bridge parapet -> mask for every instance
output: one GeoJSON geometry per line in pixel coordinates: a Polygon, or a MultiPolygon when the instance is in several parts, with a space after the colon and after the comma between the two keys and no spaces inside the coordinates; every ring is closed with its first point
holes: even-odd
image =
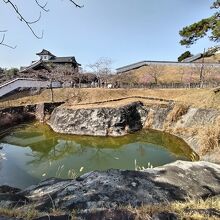
{"type": "Polygon", "coordinates": [[[30,78],[17,78],[13,80],[12,80],[1,85],[0,86],[0,97],[1,97],[19,88],[48,88],[52,87],[53,88],[57,88],[61,87],[61,83],[57,82],[46,81],[38,80],[30,78]]]}

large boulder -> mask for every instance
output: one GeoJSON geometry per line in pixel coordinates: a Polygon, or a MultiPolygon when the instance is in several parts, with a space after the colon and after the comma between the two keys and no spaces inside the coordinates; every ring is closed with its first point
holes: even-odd
{"type": "Polygon", "coordinates": [[[79,108],[70,108],[63,106],[56,108],[52,113],[49,123],[52,129],[56,132],[70,134],[82,135],[105,136],[121,136],[126,134],[132,132],[142,129],[142,128],[147,116],[147,111],[141,102],[133,102],[133,103],[126,105],[118,107],[95,107],[87,108],[83,107],[79,108]]]}
{"type": "Polygon", "coordinates": [[[37,185],[32,186],[17,194],[26,198],[37,208],[41,210],[46,211],[54,207],[58,207],[63,210],[89,210],[103,208],[115,208],[129,205],[138,207],[144,204],[151,204],[166,203],[174,201],[183,201],[188,198],[205,198],[213,196],[220,195],[220,165],[213,164],[208,162],[192,162],[179,161],[160,167],[143,171],[114,170],[102,171],[96,171],[88,173],[74,180],[50,179],[42,182],[37,185]]]}

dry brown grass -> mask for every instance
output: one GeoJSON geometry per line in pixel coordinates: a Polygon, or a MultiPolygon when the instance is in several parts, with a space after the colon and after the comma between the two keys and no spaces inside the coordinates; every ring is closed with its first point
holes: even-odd
{"type": "MultiPolygon", "coordinates": [[[[173,100],[178,103],[186,105],[190,105],[195,107],[208,108],[213,108],[220,109],[220,93],[214,93],[212,89],[151,89],[153,90],[147,89],[103,89],[99,88],[89,89],[78,89],[64,88],[62,89],[54,89],[54,102],[58,102],[67,101],[69,105],[83,104],[87,103],[91,103],[121,98],[126,97],[138,96],[147,97],[160,98],[169,100],[173,100]]],[[[46,102],[51,102],[51,90],[46,90],[41,93],[42,94],[31,96],[0,102],[0,107],[16,106],[23,105],[34,104],[46,102]]]]}
{"type": "MultiPolygon", "coordinates": [[[[183,79],[183,74],[181,74],[181,71],[189,72],[190,70],[191,69],[187,67],[179,69],[181,68],[177,66],[167,66],[165,65],[162,72],[158,77],[158,79],[160,83],[171,83],[175,82],[180,83],[183,79]]],[[[148,66],[144,66],[139,68],[138,69],[133,71],[134,74],[137,81],[141,82],[143,81],[142,79],[146,76],[149,71],[149,67],[148,66]]],[[[199,78],[199,76],[197,76],[196,80],[200,79],[199,78]]],[[[151,81],[152,82],[154,82],[152,78],[151,81]]]]}
{"type": "Polygon", "coordinates": [[[0,216],[5,216],[11,218],[21,219],[28,220],[32,220],[38,218],[42,216],[48,216],[48,219],[50,219],[49,215],[50,216],[57,216],[64,215],[65,213],[64,211],[57,209],[51,209],[49,213],[41,212],[37,210],[33,207],[28,207],[24,209],[20,208],[0,208],[0,216]]]}
{"type": "Polygon", "coordinates": [[[175,105],[173,109],[168,116],[167,119],[169,121],[172,123],[177,122],[181,117],[182,116],[186,114],[189,108],[190,107],[183,104],[177,104],[179,105],[175,105]]]}
{"type": "Polygon", "coordinates": [[[164,129],[168,128],[169,127],[174,123],[178,121],[181,117],[182,116],[186,114],[189,108],[190,107],[183,104],[178,104],[176,105],[175,105],[171,112],[168,115],[166,119],[166,121],[164,125],[164,129]]]}
{"type": "Polygon", "coordinates": [[[31,220],[35,218],[39,217],[39,213],[36,209],[32,208],[30,208],[26,210],[22,210],[18,208],[10,208],[12,209],[4,208],[0,208],[0,216],[6,216],[12,218],[16,218],[20,219],[31,220]]]}
{"type": "Polygon", "coordinates": [[[187,128],[183,127],[174,127],[172,130],[172,131],[174,134],[179,135],[190,136],[190,137],[194,136],[198,134],[198,129],[200,129],[196,126],[194,126],[192,127],[187,128]]]}
{"type": "MultiPolygon", "coordinates": [[[[220,54],[215,54],[209,57],[205,57],[204,59],[204,62],[211,63],[219,63],[220,61],[220,54]]],[[[203,62],[203,58],[199,59],[198,58],[197,62],[203,62]]]]}
{"type": "MultiPolygon", "coordinates": [[[[212,197],[214,198],[200,199],[195,200],[193,199],[189,199],[184,202],[176,202],[164,204],[147,205],[143,205],[139,207],[133,207],[129,206],[125,207],[120,207],[121,210],[129,211],[129,213],[133,213],[136,217],[135,219],[140,220],[150,220],[153,214],[160,212],[164,212],[175,213],[178,217],[178,219],[191,220],[218,220],[220,216],[214,215],[210,215],[204,210],[213,210],[217,213],[220,213],[220,197],[212,197]]],[[[49,213],[41,213],[33,208],[26,209],[24,210],[17,208],[5,209],[7,208],[0,208],[0,216],[6,216],[12,218],[21,218],[27,220],[31,220],[38,217],[47,215],[55,216],[66,214],[64,212],[60,211],[53,210],[49,213]]],[[[73,209],[72,214],[72,219],[77,219],[77,211],[73,209]]],[[[95,213],[95,208],[94,211],[95,213]]]]}
{"type": "Polygon", "coordinates": [[[119,107],[130,104],[130,103],[139,101],[143,103],[145,105],[166,105],[168,104],[168,102],[157,100],[149,100],[144,98],[138,97],[126,97],[128,98],[121,99],[117,100],[119,99],[104,101],[103,101],[91,103],[90,102],[86,103],[78,103],[74,104],[70,102],[65,103],[64,106],[68,108],[75,109],[96,108],[99,107],[105,108],[112,107],[119,107]]]}
{"type": "Polygon", "coordinates": [[[174,102],[175,101],[182,104],[189,105],[194,107],[203,108],[207,108],[220,109],[220,92],[216,93],[214,93],[213,89],[197,89],[193,90],[189,90],[192,92],[186,92],[186,93],[174,98],[174,102]]]}
{"type": "MultiPolygon", "coordinates": [[[[201,67],[196,64],[197,62],[196,62],[191,66],[184,66],[162,65],[156,65],[154,66],[159,66],[161,67],[161,71],[157,71],[157,79],[159,83],[171,84],[174,83],[197,83],[199,82],[200,74],[201,67]]],[[[127,76],[124,80],[121,76],[121,81],[127,83],[125,82],[129,83],[128,79],[127,78],[132,79],[136,82],[143,83],[154,83],[155,81],[153,77],[151,77],[152,69],[153,65],[149,66],[143,66],[137,69],[125,72],[123,74],[127,76]]],[[[205,79],[207,82],[215,80],[219,80],[218,74],[215,73],[219,72],[219,67],[211,67],[205,66],[204,70],[205,72],[205,79]]],[[[219,63],[220,59],[220,54],[205,58],[205,62],[210,63],[219,63]]],[[[204,60],[202,59],[197,61],[201,62],[204,60]]]]}
{"type": "Polygon", "coordinates": [[[198,130],[199,143],[201,147],[200,146],[200,151],[201,155],[204,155],[214,150],[220,149],[220,119],[219,117],[216,121],[216,123],[208,125],[198,130]]]}
{"type": "Polygon", "coordinates": [[[154,119],[154,114],[153,110],[150,110],[147,116],[147,118],[144,125],[144,128],[152,128],[152,126],[154,119]]]}
{"type": "Polygon", "coordinates": [[[191,220],[215,220],[219,219],[219,216],[210,216],[200,210],[206,210],[211,209],[220,212],[220,199],[219,197],[217,198],[209,198],[205,200],[201,199],[195,200],[189,200],[185,202],[176,202],[169,204],[148,205],[144,205],[140,207],[135,208],[131,207],[127,207],[127,210],[137,215],[136,219],[146,220],[150,220],[152,216],[154,213],[163,212],[175,213],[178,217],[178,219],[191,220]]]}

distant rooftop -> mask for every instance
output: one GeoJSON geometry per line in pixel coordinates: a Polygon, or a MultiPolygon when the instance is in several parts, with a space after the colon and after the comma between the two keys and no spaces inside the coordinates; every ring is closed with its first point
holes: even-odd
{"type": "Polygon", "coordinates": [[[192,62],[197,60],[201,58],[202,58],[203,54],[201,53],[198,54],[190,57],[189,57],[181,61],[182,62],[192,62]]]}
{"type": "Polygon", "coordinates": [[[57,57],[54,55],[49,51],[45,49],[44,48],[41,52],[37,53],[36,54],[40,56],[40,60],[36,61],[32,61],[31,65],[29,66],[20,68],[20,72],[24,72],[29,70],[34,69],[41,67],[46,68],[46,65],[43,65],[49,63],[54,63],[62,65],[69,64],[75,66],[82,66],[76,60],[74,56],[62,57],[57,57]]]}
{"type": "MultiPolygon", "coordinates": [[[[138,62],[128,65],[123,66],[116,69],[117,73],[121,73],[139,68],[143,66],[154,65],[160,65],[185,66],[190,66],[196,63],[198,65],[203,65],[203,63],[201,60],[202,56],[203,58],[203,53],[199,53],[199,54],[189,57],[180,62],[174,61],[152,61],[150,60],[146,61],[142,61],[138,62]]],[[[216,46],[208,48],[206,52],[205,51],[205,56],[209,56],[220,53],[220,45],[216,45],[216,46]]],[[[216,62],[207,62],[204,64],[218,67],[220,67],[220,63],[216,62]]]]}
{"type": "MultiPolygon", "coordinates": [[[[169,61],[140,61],[142,62],[137,62],[132,64],[121,67],[116,69],[117,73],[121,73],[132,70],[137,69],[144,66],[155,65],[161,65],[178,66],[190,66],[196,64],[192,62],[185,62],[169,61]]],[[[215,67],[220,67],[220,63],[206,63],[206,65],[217,66],[215,67]]],[[[197,65],[203,65],[203,63],[202,62],[198,62],[197,65]]]]}
{"type": "Polygon", "coordinates": [[[40,52],[35,54],[40,56],[43,55],[47,55],[55,57],[55,55],[54,55],[49,51],[45,49],[44,49],[40,52]]]}
{"type": "Polygon", "coordinates": [[[46,62],[62,63],[69,63],[76,62],[75,59],[75,57],[73,56],[71,57],[55,57],[51,59],[50,59],[47,61],[46,62]]]}

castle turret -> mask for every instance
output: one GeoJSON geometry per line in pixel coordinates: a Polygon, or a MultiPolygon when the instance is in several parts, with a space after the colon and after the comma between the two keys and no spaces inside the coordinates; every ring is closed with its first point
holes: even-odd
{"type": "Polygon", "coordinates": [[[50,52],[50,51],[43,49],[41,52],[36,54],[36,55],[40,56],[41,61],[42,60],[46,60],[45,61],[52,59],[50,58],[54,58],[57,57],[50,52]]]}

